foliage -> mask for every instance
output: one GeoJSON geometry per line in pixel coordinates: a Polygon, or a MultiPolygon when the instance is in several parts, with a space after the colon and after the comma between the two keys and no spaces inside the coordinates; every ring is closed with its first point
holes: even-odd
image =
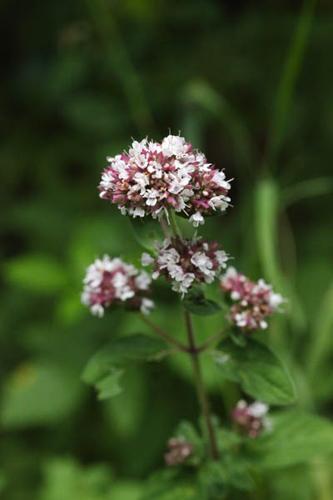
{"type": "MultiPolygon", "coordinates": [[[[63,500],[67,498],[131,500],[154,498],[207,498],[217,495],[235,498],[263,498],[299,500],[329,500],[332,489],[332,357],[332,299],[330,209],[333,114],[331,109],[333,64],[330,52],[333,12],[329,2],[318,2],[315,12],[310,0],[301,13],[301,2],[242,2],[207,0],[176,2],[141,0],[75,2],[34,2],[28,6],[6,0],[1,3],[3,47],[7,47],[0,93],[4,142],[0,151],[2,168],[1,263],[1,404],[0,495],[9,500],[63,500]],[[234,207],[226,217],[209,219],[204,229],[205,237],[218,239],[228,253],[237,256],[241,269],[256,277],[262,275],[289,298],[286,317],[274,320],[269,348],[284,360],[295,383],[297,398],[294,407],[272,416],[276,432],[252,442],[239,442],[232,428],[218,438],[226,447],[226,461],[219,467],[206,463],[199,474],[194,464],[178,480],[176,470],[159,472],[166,443],[180,419],[191,420],[197,434],[200,425],[193,421],[196,408],[186,362],[168,356],[158,366],[153,362],[129,368],[118,362],[108,376],[124,369],[122,384],[125,390],[115,398],[96,402],[95,392],[79,379],[90,358],[121,335],[149,334],[132,314],[124,317],[114,312],[102,322],[88,316],[79,303],[83,268],[104,252],[137,260],[142,250],[126,219],[100,201],[94,191],[106,156],[125,148],[131,136],[163,137],[169,127],[176,133],[180,130],[237,180],[232,194],[234,207]],[[253,457],[233,468],[237,477],[229,475],[239,447],[253,457]],[[245,486],[241,492],[234,489],[235,483],[245,486]],[[267,144],[272,148],[266,158],[267,144]]],[[[225,423],[240,394],[236,384],[222,376],[220,366],[211,367],[203,364],[217,416],[225,423]]],[[[162,306],[156,317],[180,339],[184,331],[173,296],[162,286],[157,291],[162,306]]],[[[201,341],[221,327],[221,311],[194,319],[201,341]]],[[[148,248],[155,227],[136,231],[148,248]]],[[[242,349],[227,341],[234,352],[242,349]]],[[[178,223],[186,233],[186,220],[178,223]]],[[[218,303],[217,295],[206,299],[218,303]]]]}

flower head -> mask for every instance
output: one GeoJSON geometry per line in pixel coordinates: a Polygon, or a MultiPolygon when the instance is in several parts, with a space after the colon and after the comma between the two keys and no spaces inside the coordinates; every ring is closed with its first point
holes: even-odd
{"type": "Polygon", "coordinates": [[[164,454],[165,461],[168,466],[174,466],[179,465],[183,463],[191,456],[193,452],[193,448],[192,444],[188,442],[183,438],[179,437],[180,438],[172,437],[168,442],[168,448],[169,448],[168,452],[164,454]]]}
{"type": "Polygon", "coordinates": [[[159,143],[145,139],[140,142],[134,141],[128,151],[113,157],[107,158],[109,164],[104,171],[99,187],[100,197],[117,205],[123,214],[128,214],[133,217],[143,217],[150,214],[153,218],[161,217],[168,209],[172,209],[189,217],[194,227],[204,223],[204,216],[225,211],[230,201],[228,194],[230,187],[230,183],[226,178],[224,172],[208,162],[204,154],[196,150],[182,137],[169,135],[159,143]]]}
{"type": "Polygon", "coordinates": [[[225,268],[228,257],[224,250],[219,249],[217,242],[208,242],[200,239],[192,240],[188,240],[177,238],[166,239],[161,245],[157,246],[157,256],[154,258],[145,252],[142,256],[142,265],[152,265],[154,270],[152,276],[154,280],[162,274],[167,280],[172,282],[172,289],[184,295],[187,293],[192,285],[206,283],[212,283],[216,277],[220,275],[223,268],[225,268]]]}
{"type": "Polygon", "coordinates": [[[124,262],[119,258],[112,259],[106,255],[102,259],[98,259],[88,267],[84,281],[84,288],[81,299],[84,304],[88,306],[93,314],[102,317],[105,309],[113,304],[126,303],[131,309],[137,309],[146,314],[153,308],[154,304],[146,295],[149,290],[151,279],[149,275],[144,271],[140,271],[133,266],[124,262]]]}
{"type": "Polygon", "coordinates": [[[232,267],[229,267],[221,280],[221,289],[228,294],[233,304],[230,309],[230,319],[236,326],[244,330],[266,329],[268,325],[266,319],[274,313],[284,301],[283,297],[279,294],[273,292],[272,287],[266,283],[261,279],[256,282],[252,281],[232,267]]]}
{"type": "Polygon", "coordinates": [[[246,403],[244,400],[240,400],[235,407],[232,412],[232,419],[239,427],[243,429],[248,436],[252,438],[256,438],[259,435],[265,430],[270,430],[270,422],[267,418],[267,415],[269,408],[266,404],[258,401],[256,401],[251,404],[246,403]]]}

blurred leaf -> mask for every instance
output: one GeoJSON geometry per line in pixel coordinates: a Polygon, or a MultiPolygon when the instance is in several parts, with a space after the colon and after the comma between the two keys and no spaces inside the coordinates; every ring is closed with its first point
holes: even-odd
{"type": "Polygon", "coordinates": [[[252,443],[251,448],[256,454],[259,465],[266,468],[272,468],[289,467],[296,464],[308,462],[318,458],[321,459],[328,455],[333,455],[333,427],[332,423],[318,416],[303,413],[293,410],[270,417],[272,425],[272,431],[262,436],[252,443]]]}
{"type": "Polygon", "coordinates": [[[111,492],[110,500],[140,500],[143,491],[143,487],[142,483],[131,481],[118,481],[112,485],[111,492]]]}
{"type": "MultiPolygon", "coordinates": [[[[313,325],[313,334],[310,339],[308,353],[308,369],[310,378],[312,378],[316,386],[317,384],[317,370],[318,366],[323,364],[332,354],[333,346],[332,336],[333,330],[333,283],[324,296],[313,325]]],[[[315,392],[315,386],[314,388],[314,394],[315,392]]]]}
{"type": "Polygon", "coordinates": [[[222,341],[214,355],[216,363],[221,369],[222,375],[229,380],[235,381],[240,383],[243,390],[250,395],[269,404],[275,404],[282,405],[292,403],[295,399],[294,387],[289,375],[284,366],[281,362],[269,348],[263,344],[249,338],[244,348],[236,345],[230,340],[222,341]]]}
{"type": "Polygon", "coordinates": [[[75,94],[62,106],[62,113],[69,124],[77,128],[80,133],[95,134],[101,138],[102,134],[107,136],[115,131],[119,125],[119,110],[115,114],[115,111],[106,97],[87,93],[85,94],[75,94]]]}
{"type": "Polygon", "coordinates": [[[82,377],[85,382],[95,386],[99,394],[99,399],[103,399],[114,396],[120,393],[119,379],[124,371],[120,369],[128,364],[130,365],[139,361],[147,361],[155,359],[167,346],[164,342],[156,338],[138,334],[129,336],[116,338],[106,347],[92,357],[85,369],[82,377]]]}
{"type": "Polygon", "coordinates": [[[303,181],[296,184],[285,189],[281,195],[283,204],[286,207],[299,201],[305,199],[312,197],[325,195],[333,191],[333,177],[324,177],[322,178],[316,178],[303,181]]]}
{"type": "Polygon", "coordinates": [[[278,229],[277,225],[278,221],[278,207],[279,193],[278,186],[273,179],[262,179],[257,185],[255,196],[255,211],[257,231],[257,246],[259,255],[265,276],[275,285],[279,286],[283,280],[279,268],[277,253],[278,246],[277,241],[278,229]]]}
{"type": "MultiPolygon", "coordinates": [[[[249,131],[243,119],[227,99],[220,93],[216,91],[205,81],[198,80],[190,82],[183,92],[183,98],[185,102],[191,105],[195,105],[203,109],[216,119],[221,122],[225,129],[226,133],[230,138],[233,145],[233,151],[239,162],[246,167],[250,167],[252,163],[254,155],[251,136],[249,131]]],[[[193,124],[187,120],[187,129],[190,125],[193,136],[198,136],[198,130],[194,128],[193,124]]],[[[201,121],[203,121],[203,117],[200,115],[201,121]]]]}
{"type": "Polygon", "coordinates": [[[185,308],[190,312],[197,315],[201,315],[205,316],[215,314],[221,310],[221,306],[216,302],[212,300],[206,298],[204,294],[201,290],[194,288],[193,287],[185,297],[182,302],[185,308]]]}
{"type": "Polygon", "coordinates": [[[147,222],[139,218],[128,217],[128,220],[134,236],[138,244],[143,248],[150,252],[155,252],[155,243],[161,239],[161,230],[158,231],[159,227],[158,225],[151,222],[147,222]]]}
{"type": "Polygon", "coordinates": [[[116,400],[110,399],[103,406],[106,417],[110,422],[110,428],[122,438],[129,440],[132,436],[134,439],[145,418],[146,408],[148,401],[148,383],[147,376],[140,366],[135,366],[131,367],[127,366],[123,381],[126,389],[116,400]]]}
{"type": "MultiPolygon", "coordinates": [[[[50,460],[46,465],[45,469],[44,484],[42,488],[39,500],[72,500],[76,499],[85,500],[110,500],[114,498],[111,493],[111,482],[110,473],[106,467],[101,465],[97,465],[89,467],[82,467],[73,460],[68,458],[50,460]]],[[[123,500],[127,500],[125,496],[123,500]]]]}
{"type": "Polygon", "coordinates": [[[271,130],[268,147],[268,157],[266,165],[270,168],[275,166],[275,162],[285,135],[288,115],[291,110],[291,106],[296,86],[296,82],[300,72],[305,52],[306,44],[308,40],[315,10],[316,0],[305,0],[303,6],[302,12],[298,19],[296,30],[289,50],[277,91],[272,119],[271,130]]]}
{"type": "Polygon", "coordinates": [[[98,399],[102,400],[110,398],[115,396],[121,393],[122,389],[119,384],[119,380],[123,374],[122,370],[111,368],[109,374],[94,384],[98,394],[98,399]]]}
{"type": "Polygon", "coordinates": [[[67,372],[61,367],[49,364],[48,365],[38,364],[26,364],[19,367],[7,381],[1,404],[0,418],[2,425],[8,428],[17,428],[35,425],[44,425],[56,422],[66,417],[75,409],[81,394],[81,387],[79,382],[72,374],[67,372]]]}
{"type": "Polygon", "coordinates": [[[142,500],[203,500],[202,499],[197,486],[194,480],[187,480],[180,475],[179,470],[173,469],[165,469],[154,474],[149,479],[143,495],[139,498],[142,500]]]}
{"type": "Polygon", "coordinates": [[[279,189],[277,184],[273,178],[263,178],[257,185],[255,196],[255,210],[257,246],[258,253],[265,277],[291,302],[290,313],[295,325],[299,330],[305,327],[305,316],[298,298],[289,281],[286,280],[280,269],[280,265],[278,257],[278,247],[279,249],[278,234],[279,202],[279,189]]]}
{"type": "Polygon", "coordinates": [[[38,293],[52,293],[57,292],[65,286],[67,281],[67,273],[63,266],[49,256],[43,255],[30,254],[28,255],[22,256],[7,262],[4,269],[5,277],[11,284],[19,286],[27,290],[38,293]]]}

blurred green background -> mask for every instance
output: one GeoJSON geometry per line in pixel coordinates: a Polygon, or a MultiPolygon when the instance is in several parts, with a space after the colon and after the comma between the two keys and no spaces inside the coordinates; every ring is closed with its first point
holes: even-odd
{"type": "MultiPolygon", "coordinates": [[[[287,361],[298,387],[298,406],[331,418],[333,409],[333,317],[332,240],[333,74],[333,2],[296,1],[138,0],[1,1],[2,77],[0,85],[2,141],[0,150],[2,202],[1,219],[1,316],[0,497],[9,500],[135,500],[143,479],[163,464],[164,445],[181,418],[195,419],[197,408],[189,368],[182,358],[130,369],[124,380],[125,392],[110,402],[97,402],[94,392],[79,379],[89,357],[112,336],[124,333],[147,331],[135,316],[113,312],[102,321],[92,317],[80,304],[81,283],[86,265],[103,252],[138,261],[141,250],[126,219],[114,208],[99,200],[96,188],[106,157],[126,148],[132,137],[138,139],[148,135],[157,140],[172,131],[186,136],[234,180],[232,192],[233,207],[222,217],[209,219],[202,232],[208,237],[215,237],[235,259],[235,264],[254,279],[263,276],[288,298],[287,316],[276,319],[271,328],[271,341],[287,361]]],[[[333,462],[290,468],[263,479],[262,490],[248,498],[304,500],[333,498],[330,479],[333,462]]],[[[226,418],[238,394],[222,384],[217,371],[206,365],[206,374],[216,414],[226,418]]],[[[175,298],[162,288],[157,291],[160,301],[154,318],[178,336],[183,335],[175,298]]],[[[220,318],[216,317],[197,324],[202,339],[218,328],[220,318]]]]}

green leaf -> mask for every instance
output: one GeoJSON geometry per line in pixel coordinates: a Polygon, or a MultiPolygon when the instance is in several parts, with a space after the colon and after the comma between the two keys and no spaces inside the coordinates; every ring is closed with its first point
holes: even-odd
{"type": "Polygon", "coordinates": [[[87,383],[95,386],[98,392],[99,399],[104,399],[115,396],[121,392],[119,380],[123,372],[122,368],[134,362],[150,360],[156,359],[163,351],[167,349],[167,344],[160,339],[139,334],[124,337],[116,338],[106,347],[93,356],[88,362],[81,378],[87,383]]]}
{"type": "Polygon", "coordinates": [[[263,467],[268,468],[280,468],[308,462],[318,458],[321,459],[328,455],[333,455],[333,424],[325,419],[315,415],[303,413],[294,410],[281,413],[270,418],[272,426],[272,431],[264,435],[251,443],[251,450],[255,454],[257,462],[263,467]]]}
{"type": "Polygon", "coordinates": [[[6,278],[10,283],[21,287],[27,290],[39,293],[53,293],[62,289],[66,284],[66,273],[63,267],[57,262],[48,256],[31,254],[20,257],[7,262],[4,270],[6,278]]]}
{"type": "Polygon", "coordinates": [[[151,222],[143,221],[142,219],[129,217],[128,220],[135,238],[138,244],[145,249],[150,252],[155,252],[154,243],[160,239],[160,231],[157,231],[158,227],[157,225],[151,222]]]}
{"type": "Polygon", "coordinates": [[[145,491],[140,500],[201,500],[202,498],[200,494],[194,477],[190,480],[181,476],[179,468],[170,468],[168,469],[160,470],[152,475],[149,479],[146,486],[145,491]]]}
{"type": "Polygon", "coordinates": [[[260,261],[265,277],[272,283],[277,290],[287,297],[290,304],[290,314],[295,327],[301,330],[305,324],[305,315],[298,297],[294,289],[291,285],[290,281],[286,280],[281,270],[280,261],[277,249],[279,248],[278,235],[279,235],[278,226],[280,205],[280,190],[278,185],[273,178],[263,178],[258,182],[255,194],[255,207],[256,229],[257,248],[260,261]]]}
{"type": "Polygon", "coordinates": [[[106,500],[111,498],[110,493],[112,484],[110,472],[106,466],[102,465],[96,465],[88,467],[83,467],[73,460],[69,458],[58,458],[47,461],[44,470],[44,478],[40,496],[40,500],[73,500],[79,497],[82,500],[106,500]]]}
{"type": "Polygon", "coordinates": [[[203,316],[215,314],[221,310],[221,306],[216,302],[212,300],[206,298],[204,294],[201,290],[197,289],[192,289],[183,300],[183,304],[186,309],[190,312],[197,315],[203,315],[203,316]]]}
{"type": "Polygon", "coordinates": [[[324,364],[331,354],[332,350],[332,339],[333,317],[333,285],[332,283],[324,296],[316,317],[312,336],[310,339],[308,353],[308,369],[310,377],[315,386],[316,382],[317,367],[324,364]]]}
{"type": "Polygon", "coordinates": [[[294,387],[289,375],[284,366],[272,351],[265,345],[253,339],[249,338],[245,347],[237,346],[230,340],[222,341],[215,355],[215,361],[221,368],[222,374],[228,379],[240,383],[243,390],[250,395],[269,404],[278,404],[282,405],[292,403],[295,399],[294,387]]]}
{"type": "Polygon", "coordinates": [[[119,381],[123,373],[123,370],[117,369],[111,369],[109,375],[103,378],[95,384],[96,389],[98,393],[98,399],[102,400],[110,398],[115,396],[121,393],[122,391],[119,381]]]}
{"type": "Polygon", "coordinates": [[[288,119],[291,109],[292,101],[295,91],[297,79],[301,69],[314,15],[316,0],[305,0],[301,14],[299,17],[298,22],[288,53],[278,88],[272,118],[270,140],[268,146],[268,158],[267,163],[270,167],[275,166],[275,162],[283,141],[286,132],[288,119]]]}
{"type": "Polygon", "coordinates": [[[74,410],[80,397],[82,388],[72,373],[69,373],[61,367],[49,364],[46,365],[29,363],[19,366],[6,382],[1,406],[0,417],[1,424],[7,428],[19,428],[34,425],[46,425],[66,417],[74,410]]]}
{"type": "MultiPolygon", "coordinates": [[[[189,106],[187,119],[184,124],[190,138],[199,139],[199,131],[202,137],[203,126],[208,121],[207,118],[217,120],[223,125],[224,132],[233,148],[233,152],[237,160],[237,163],[247,168],[251,167],[254,154],[253,142],[250,131],[246,124],[244,119],[238,112],[231,102],[227,100],[225,96],[218,92],[204,80],[192,80],[186,87],[183,92],[183,101],[189,106]],[[201,124],[201,130],[197,129],[201,124]]],[[[200,145],[195,140],[196,146],[200,145]]]]}
{"type": "Polygon", "coordinates": [[[333,191],[333,181],[332,177],[320,177],[318,178],[314,178],[302,181],[285,189],[282,194],[282,201],[285,208],[290,205],[308,198],[328,194],[333,191]]]}

